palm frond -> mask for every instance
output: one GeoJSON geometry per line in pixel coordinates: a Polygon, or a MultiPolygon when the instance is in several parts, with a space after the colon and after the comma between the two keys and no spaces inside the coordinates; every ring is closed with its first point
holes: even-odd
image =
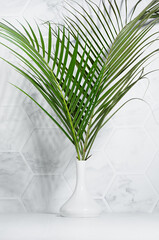
{"type": "Polygon", "coordinates": [[[68,5],[73,9],[68,11],[72,13],[73,18],[66,18],[66,22],[71,29],[72,36],[78,32],[82,41],[90,43],[92,52],[91,55],[97,57],[97,53],[101,50],[101,59],[99,59],[98,65],[103,72],[99,89],[99,97],[94,109],[93,117],[91,121],[87,142],[86,151],[88,156],[95,139],[99,131],[108,120],[108,117],[112,111],[111,116],[113,116],[113,110],[118,103],[123,97],[138,81],[142,79],[144,73],[143,71],[145,62],[151,58],[154,54],[158,52],[158,49],[150,53],[145,54],[145,49],[153,43],[158,41],[158,32],[150,33],[151,29],[158,23],[159,19],[154,17],[154,13],[158,13],[159,7],[158,1],[153,1],[141,12],[133,20],[132,18],[139,2],[135,5],[131,15],[131,19],[128,23],[127,0],[123,5],[125,4],[126,19],[125,24],[120,13],[119,7],[116,1],[110,2],[102,2],[103,6],[103,11],[94,3],[87,1],[88,4],[95,14],[99,13],[97,17],[98,23],[100,23],[101,29],[98,28],[98,24],[89,15],[83,7],[81,7],[81,11],[77,10],[68,5]],[[108,10],[109,6],[113,15],[113,22],[108,10]],[[149,21],[150,17],[154,20],[149,21]],[[84,22],[88,23],[84,26],[84,22]],[[83,31],[85,30],[83,35],[83,31]]]}
{"type": "Polygon", "coordinates": [[[93,144],[98,133],[102,128],[121,107],[115,110],[119,102],[132,87],[145,76],[145,63],[159,51],[157,48],[151,52],[146,52],[146,49],[158,40],[159,32],[151,32],[153,28],[159,21],[159,1],[155,0],[151,1],[135,18],[134,15],[140,2],[139,0],[129,14],[127,0],[122,0],[122,6],[125,12],[125,16],[122,16],[117,0],[102,2],[101,8],[95,3],[90,0],[86,0],[86,4],[96,17],[96,19],[87,13],[85,8],[77,2],[78,10],[70,4],[68,4],[67,10],[70,15],[65,17],[65,26],[57,25],[54,28],[51,22],[46,23],[48,34],[47,40],[43,36],[41,27],[37,24],[37,33],[27,20],[24,24],[20,23],[23,32],[6,21],[0,23],[0,37],[13,45],[1,44],[5,47],[17,58],[21,65],[17,65],[7,60],[4,60],[29,81],[39,92],[47,102],[59,118],[59,122],[52,116],[37,102],[27,93],[18,87],[16,87],[33,100],[52,120],[63,132],[70,141],[74,144],[77,154],[77,159],[87,160],[93,144]],[[20,49],[15,51],[14,47],[20,49]]]}

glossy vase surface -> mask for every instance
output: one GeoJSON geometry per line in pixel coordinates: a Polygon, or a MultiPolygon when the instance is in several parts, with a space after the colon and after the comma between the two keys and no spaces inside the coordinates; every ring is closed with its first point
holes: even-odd
{"type": "Polygon", "coordinates": [[[88,192],[86,184],[86,167],[87,161],[81,161],[77,160],[76,163],[76,184],[75,189],[72,195],[71,196],[61,208],[60,210],[60,214],[61,216],[70,217],[95,217],[99,215],[100,215],[101,211],[102,211],[101,208],[88,192]]]}

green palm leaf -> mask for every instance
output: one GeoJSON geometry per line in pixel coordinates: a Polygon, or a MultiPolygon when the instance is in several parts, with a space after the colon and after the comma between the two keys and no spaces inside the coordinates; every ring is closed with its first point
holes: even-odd
{"type": "Polygon", "coordinates": [[[139,0],[129,14],[127,0],[123,1],[122,7],[125,8],[125,16],[120,15],[121,10],[116,0],[103,2],[101,9],[96,4],[90,1],[86,1],[87,5],[96,17],[96,20],[88,14],[84,7],[77,3],[80,11],[68,4],[68,11],[71,16],[65,18],[65,26],[57,25],[54,29],[50,21],[46,26],[48,30],[48,37],[47,41],[43,36],[41,27],[37,24],[37,34],[27,20],[25,25],[20,23],[24,33],[6,21],[0,23],[0,37],[10,42],[12,46],[0,43],[12,52],[22,65],[16,65],[8,60],[4,60],[33,84],[57,115],[59,122],[52,116],[37,102],[27,93],[17,87],[41,108],[63,132],[74,145],[76,150],[78,159],[86,160],[89,156],[93,144],[99,131],[121,107],[116,110],[114,110],[120,101],[133,86],[145,76],[144,70],[146,62],[158,52],[158,48],[147,54],[145,50],[152,44],[158,40],[158,32],[151,33],[152,28],[159,22],[159,1],[154,0],[134,18],[133,17],[140,2],[139,0]],[[14,50],[14,46],[18,47],[19,52],[14,50]],[[53,45],[54,39],[56,43],[53,45]]]}

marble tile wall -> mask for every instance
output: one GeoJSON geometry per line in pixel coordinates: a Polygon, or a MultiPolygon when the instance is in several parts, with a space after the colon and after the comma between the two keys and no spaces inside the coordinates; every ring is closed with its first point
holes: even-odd
{"type": "MultiPolygon", "coordinates": [[[[33,95],[39,102],[43,101],[36,91],[29,85],[27,81],[1,60],[0,61],[0,175],[0,213],[37,212],[57,213],[60,207],[73,191],[75,184],[75,153],[73,148],[63,135],[38,107],[20,92],[10,85],[9,82],[16,84],[33,95]]],[[[104,211],[109,212],[159,212],[159,76],[156,72],[149,76],[149,81],[146,80],[137,84],[124,100],[133,97],[140,97],[146,100],[148,104],[142,101],[135,100],[130,102],[119,112],[115,116],[99,135],[92,151],[92,157],[88,160],[87,171],[87,180],[88,188],[93,197],[103,206],[104,211]]],[[[24,16],[31,22],[43,20],[52,20],[58,22],[63,22],[62,17],[64,13],[65,0],[0,0],[0,18],[5,18],[17,25],[15,19],[22,21],[24,16]]],[[[1,56],[11,57],[8,52],[0,46],[0,52],[1,56]]],[[[159,59],[155,59],[154,66],[158,67],[159,59]]],[[[144,0],[141,4],[141,9],[148,1],[144,0]]],[[[96,1],[100,5],[100,0],[96,1]]],[[[48,107],[47,111],[52,111],[48,107]]],[[[84,1],[80,0],[83,5],[84,1]]]]}

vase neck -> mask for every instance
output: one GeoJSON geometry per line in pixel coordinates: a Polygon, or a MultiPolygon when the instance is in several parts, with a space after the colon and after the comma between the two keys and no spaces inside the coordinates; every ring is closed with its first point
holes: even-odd
{"type": "Polygon", "coordinates": [[[82,161],[81,159],[81,161],[77,160],[76,163],[76,176],[77,174],[76,181],[76,188],[78,185],[82,185],[84,184],[85,186],[85,177],[86,165],[86,161],[82,161]]]}

